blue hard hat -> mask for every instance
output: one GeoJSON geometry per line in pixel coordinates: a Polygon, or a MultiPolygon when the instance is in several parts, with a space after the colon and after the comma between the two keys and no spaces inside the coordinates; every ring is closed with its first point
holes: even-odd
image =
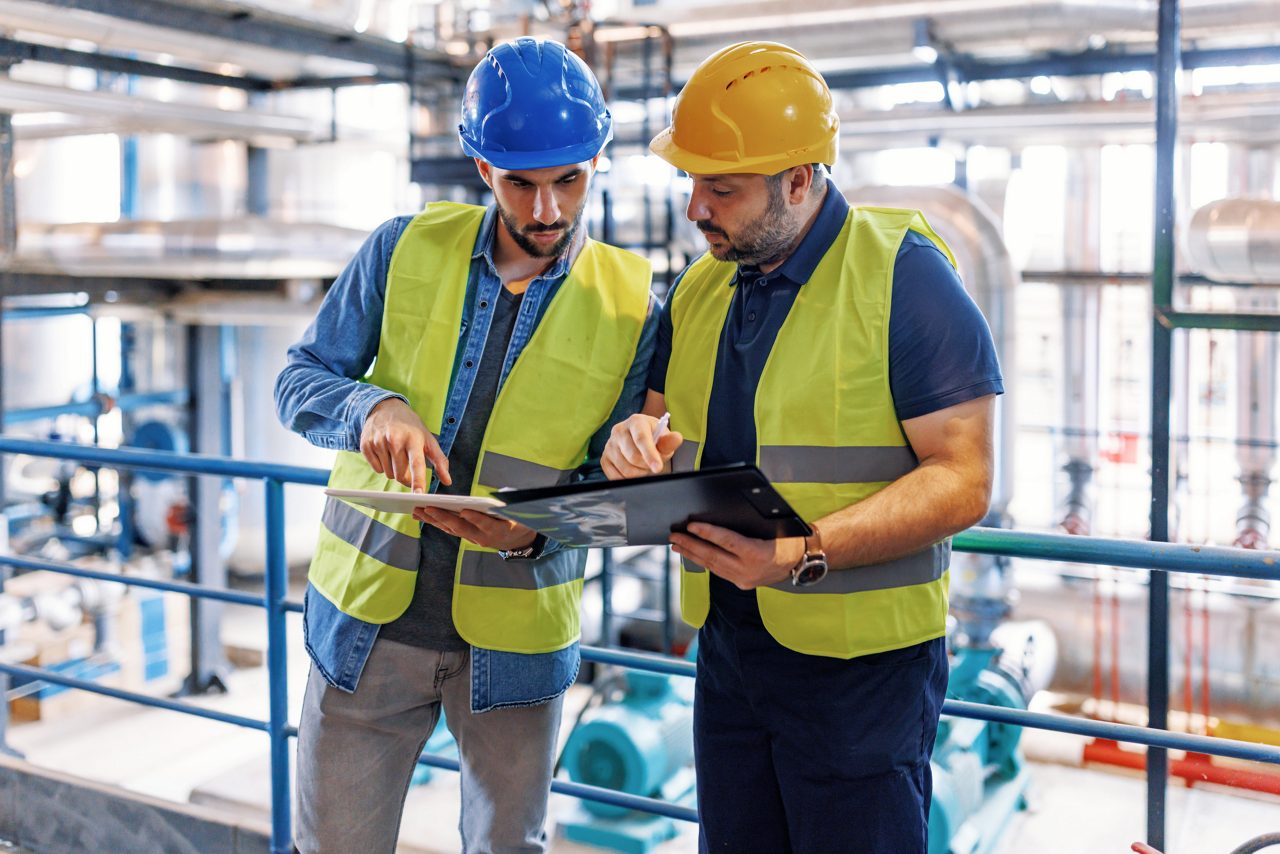
{"type": "Polygon", "coordinates": [[[493,47],[472,72],[464,92],[459,135],[464,152],[502,169],[529,169],[565,165],[590,160],[598,154],[612,137],[612,122],[598,81],[585,63],[557,41],[525,37],[493,47]]]}

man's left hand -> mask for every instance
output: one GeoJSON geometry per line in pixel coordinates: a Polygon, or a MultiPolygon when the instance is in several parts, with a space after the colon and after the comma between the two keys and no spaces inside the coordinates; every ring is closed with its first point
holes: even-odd
{"type": "Polygon", "coordinates": [[[769,540],[747,538],[727,529],[704,523],[690,523],[687,534],[673,533],[670,539],[673,551],[732,583],[740,589],[749,590],[782,582],[790,578],[791,571],[804,556],[804,539],[799,537],[769,540]]]}
{"type": "Polygon", "coordinates": [[[529,528],[509,520],[473,510],[449,511],[438,508],[420,507],[414,510],[413,518],[431,525],[449,534],[487,548],[508,551],[524,548],[532,544],[536,537],[536,532],[529,528]]]}

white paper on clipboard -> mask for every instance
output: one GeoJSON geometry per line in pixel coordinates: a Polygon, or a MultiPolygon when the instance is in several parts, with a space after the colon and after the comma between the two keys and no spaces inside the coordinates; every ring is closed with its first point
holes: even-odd
{"type": "Polygon", "coordinates": [[[392,492],[330,488],[326,488],[324,494],[382,512],[390,513],[411,514],[417,507],[433,507],[452,511],[471,510],[489,512],[505,506],[504,502],[494,498],[480,496],[444,495],[426,493],[392,492]]]}

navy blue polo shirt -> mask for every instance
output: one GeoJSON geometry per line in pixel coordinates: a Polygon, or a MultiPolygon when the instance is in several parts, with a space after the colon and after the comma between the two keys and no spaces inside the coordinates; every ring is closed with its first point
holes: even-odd
{"type": "MultiPolygon", "coordinates": [[[[988,325],[943,252],[928,238],[908,230],[896,256],[890,306],[889,351],[890,386],[898,418],[905,421],[980,397],[1003,392],[1002,376],[988,325]]],[[[754,403],[760,376],[777,335],[798,294],[841,231],[850,206],[829,178],[826,196],[816,220],[795,252],[775,270],[763,275],[758,268],[742,265],[728,286],[735,289],[720,339],[711,394],[701,467],[755,461],[756,446],[754,403]]],[[[671,316],[672,297],[679,285],[679,278],[669,292],[660,319],[656,351],[647,383],[652,390],[664,392],[673,331],[671,316]]],[[[713,575],[713,603],[728,593],[745,593],[713,575]]],[[[747,591],[752,610],[756,597],[747,591]]]]}

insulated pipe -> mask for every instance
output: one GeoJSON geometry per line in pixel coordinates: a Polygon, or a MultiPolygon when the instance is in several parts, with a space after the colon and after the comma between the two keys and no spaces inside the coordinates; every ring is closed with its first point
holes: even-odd
{"type": "MultiPolygon", "coordinates": [[[[1276,335],[1265,333],[1239,333],[1237,338],[1237,459],[1244,502],[1238,512],[1235,545],[1247,548],[1267,548],[1270,520],[1266,505],[1276,453],[1276,363],[1278,355],[1276,335]]],[[[1193,265],[1209,278],[1254,283],[1280,283],[1280,202],[1246,198],[1218,200],[1198,209],[1194,214],[1185,241],[1193,265]]],[[[1260,289],[1235,294],[1239,310],[1275,312],[1279,304],[1274,293],[1260,289]]],[[[1264,179],[1257,183],[1269,184],[1271,175],[1254,176],[1264,179]]],[[[1237,189],[1249,191],[1247,183],[1237,189]]]]}
{"type": "MultiPolygon", "coordinates": [[[[1237,514],[1237,534],[1234,545],[1245,548],[1267,548],[1270,525],[1267,502],[1272,470],[1276,457],[1276,383],[1277,335],[1267,333],[1238,333],[1237,337],[1237,459],[1244,502],[1237,514]]],[[[1275,294],[1257,291],[1237,294],[1242,310],[1277,310],[1275,294]]]]}
{"type": "MultiPolygon", "coordinates": [[[[1085,535],[1090,532],[1093,511],[1092,478],[1097,467],[1099,422],[1098,391],[1100,384],[1099,372],[1100,290],[1095,286],[1062,288],[1059,292],[1062,303],[1064,377],[1061,422],[1065,428],[1066,471],[1070,484],[1059,524],[1068,534],[1085,535]]],[[[1068,155],[1068,182],[1073,191],[1067,194],[1067,209],[1064,222],[1066,249],[1064,255],[1068,268],[1097,269],[1100,265],[1100,185],[1101,149],[1091,148],[1071,150],[1068,155]]]]}
{"type": "Polygon", "coordinates": [[[997,403],[999,415],[996,427],[997,470],[991,503],[991,513],[1000,516],[1006,514],[1013,490],[1014,410],[1009,404],[1015,351],[1014,298],[1019,276],[1012,263],[996,216],[976,197],[949,186],[921,186],[899,187],[867,186],[848,190],[845,194],[853,205],[888,205],[921,210],[930,224],[953,252],[962,280],[989,323],[1003,369],[1006,393],[997,403]]]}
{"type": "Polygon", "coordinates": [[[290,223],[247,216],[236,220],[125,221],[110,223],[28,224],[23,227],[13,265],[25,271],[97,276],[144,276],[182,280],[214,278],[269,279],[300,279],[331,278],[337,276],[368,235],[360,230],[320,223],[290,223]]]}
{"type": "Polygon", "coordinates": [[[1199,208],[1192,216],[1186,239],[1186,248],[1193,266],[1207,277],[1215,280],[1260,283],[1280,283],[1280,202],[1257,199],[1222,199],[1199,208]]]}
{"type": "MultiPolygon", "coordinates": [[[[987,525],[1008,526],[1008,511],[1013,489],[1014,409],[1010,402],[1013,393],[1011,377],[1015,350],[1014,327],[1014,290],[1019,281],[994,214],[975,197],[950,186],[929,187],[859,187],[844,193],[853,205],[867,204],[919,209],[954,254],[962,280],[989,323],[1004,370],[1006,395],[997,400],[996,443],[996,473],[987,525]]],[[[963,644],[986,646],[992,631],[1007,617],[1012,590],[1005,559],[986,555],[954,554],[952,561],[952,602],[963,644]]]]}

